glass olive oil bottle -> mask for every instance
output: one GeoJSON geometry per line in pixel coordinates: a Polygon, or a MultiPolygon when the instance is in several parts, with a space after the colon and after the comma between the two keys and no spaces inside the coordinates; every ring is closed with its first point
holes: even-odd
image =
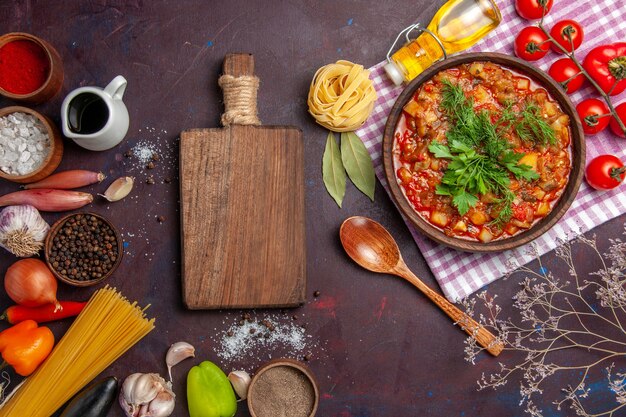
{"type": "Polygon", "coordinates": [[[493,0],[449,0],[437,12],[428,26],[417,38],[404,45],[389,58],[385,70],[393,82],[397,85],[410,81],[435,62],[444,56],[444,48],[446,53],[450,54],[464,50],[470,47],[499,25],[501,18],[500,11],[493,0]]]}

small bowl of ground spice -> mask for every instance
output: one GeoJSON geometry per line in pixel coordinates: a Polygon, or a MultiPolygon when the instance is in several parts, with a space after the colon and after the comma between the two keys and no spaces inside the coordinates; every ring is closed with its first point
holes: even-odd
{"type": "Polygon", "coordinates": [[[61,161],[63,153],[63,143],[60,132],[51,120],[45,116],[29,108],[20,106],[12,106],[0,109],[0,177],[17,183],[28,183],[40,180],[48,176],[57,168],[61,161]]]}
{"type": "Polygon", "coordinates": [[[249,385],[247,401],[249,410],[252,417],[313,417],[316,413],[319,402],[319,389],[312,373],[307,366],[295,360],[283,358],[270,361],[259,369],[249,385]]]}
{"type": "Polygon", "coordinates": [[[15,32],[0,36],[0,94],[14,100],[34,104],[43,103],[57,94],[62,88],[64,76],[62,61],[57,51],[46,41],[28,33],[15,32]]]}
{"type": "Polygon", "coordinates": [[[95,213],[75,213],[64,217],[57,221],[51,228],[45,240],[45,252],[46,262],[51,270],[58,279],[73,286],[88,286],[98,284],[110,276],[120,264],[123,253],[123,242],[117,229],[105,218],[95,213]]]}

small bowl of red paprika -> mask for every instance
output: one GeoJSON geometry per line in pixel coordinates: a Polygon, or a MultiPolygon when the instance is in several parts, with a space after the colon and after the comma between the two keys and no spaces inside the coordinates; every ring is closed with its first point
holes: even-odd
{"type": "Polygon", "coordinates": [[[45,102],[57,94],[62,87],[64,76],[63,67],[60,55],[48,42],[33,35],[26,33],[15,32],[0,36],[0,94],[14,100],[32,104],[37,104],[45,102]]]}

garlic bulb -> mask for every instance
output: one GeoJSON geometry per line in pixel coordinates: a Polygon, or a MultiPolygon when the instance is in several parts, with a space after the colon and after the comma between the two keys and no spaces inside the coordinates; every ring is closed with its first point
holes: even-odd
{"type": "Polygon", "coordinates": [[[251,379],[248,373],[244,371],[233,371],[229,373],[228,377],[235,391],[239,397],[243,400],[247,399],[247,394],[251,379]]]}
{"type": "Polygon", "coordinates": [[[172,380],[171,368],[187,358],[195,356],[195,348],[190,344],[186,342],[178,342],[171,345],[166,355],[166,363],[168,370],[169,378],[171,382],[172,380]]]}
{"type": "Polygon", "coordinates": [[[142,373],[136,373],[130,375],[125,379],[119,394],[119,402],[127,417],[166,417],[172,414],[175,404],[175,395],[172,390],[171,383],[165,381],[160,375],[153,373],[144,374],[142,373]]]}
{"type": "Polygon", "coordinates": [[[49,231],[50,227],[41,216],[35,207],[28,205],[20,205],[18,206],[9,206],[3,209],[0,213],[0,246],[19,257],[29,257],[35,255],[42,249],[46,235],[49,231]]]}

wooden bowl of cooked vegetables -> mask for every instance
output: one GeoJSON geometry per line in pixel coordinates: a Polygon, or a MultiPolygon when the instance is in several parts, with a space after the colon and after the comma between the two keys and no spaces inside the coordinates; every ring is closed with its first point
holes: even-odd
{"type": "Polygon", "coordinates": [[[496,53],[473,53],[459,55],[440,62],[427,70],[409,84],[398,98],[387,121],[383,142],[384,167],[392,196],[400,210],[418,230],[437,242],[459,250],[474,252],[493,252],[507,250],[530,242],[550,229],[565,213],[576,196],[584,174],[585,154],[584,134],[574,106],[559,85],[544,72],[516,58],[496,53]]]}

